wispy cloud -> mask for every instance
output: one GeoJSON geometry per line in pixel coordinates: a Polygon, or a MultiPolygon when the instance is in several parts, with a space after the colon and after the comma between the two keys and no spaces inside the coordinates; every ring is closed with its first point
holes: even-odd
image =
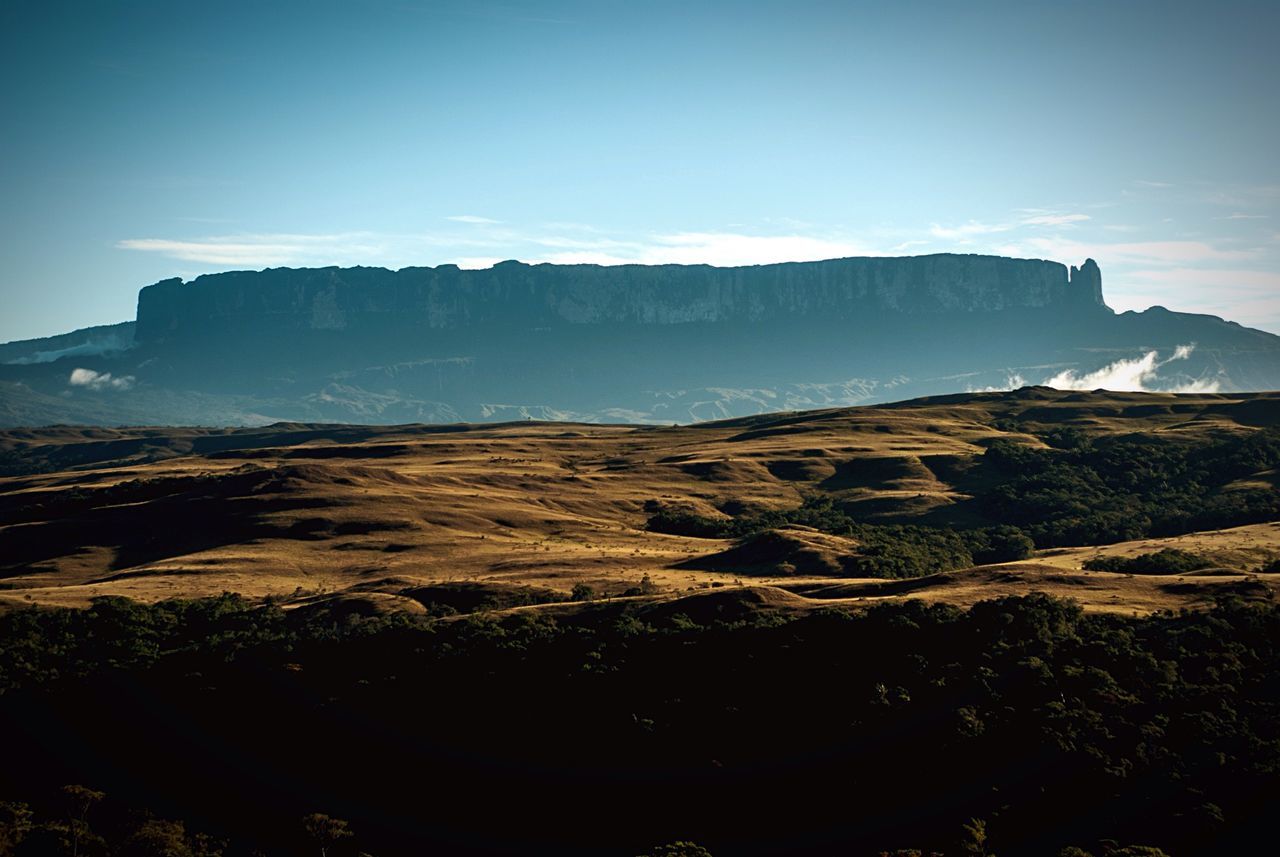
{"type": "Polygon", "coordinates": [[[191,240],[179,240],[152,238],[128,239],[117,242],[117,248],[162,254],[175,259],[216,265],[256,267],[304,263],[311,264],[336,264],[362,260],[377,254],[383,248],[375,236],[365,232],[324,235],[276,234],[256,234],[208,237],[191,240]]]}
{"type": "MultiPolygon", "coordinates": [[[[1195,350],[1195,344],[1177,345],[1172,354],[1162,360],[1157,350],[1151,350],[1137,357],[1117,360],[1093,371],[1064,370],[1042,380],[1039,384],[1057,389],[1087,391],[1103,389],[1115,392],[1145,392],[1210,393],[1219,392],[1221,385],[1217,378],[1192,378],[1184,375],[1161,378],[1160,370],[1172,363],[1189,359],[1195,350]]],[[[1000,392],[1019,388],[1031,383],[1022,373],[1010,373],[1001,386],[967,386],[967,392],[1000,392]]]]}
{"type": "Polygon", "coordinates": [[[1064,226],[1088,221],[1092,219],[1089,215],[1081,214],[1063,214],[1047,213],[1029,217],[1021,221],[1021,225],[1034,226],[1064,226]]]}
{"type": "Polygon", "coordinates": [[[1003,385],[981,386],[981,387],[970,385],[966,387],[966,392],[974,393],[981,392],[1003,392],[1018,389],[1027,385],[1027,382],[1024,376],[1016,372],[1007,375],[1003,385]]]}
{"type": "Polygon", "coordinates": [[[933,223],[928,232],[935,238],[960,244],[969,244],[977,237],[1010,232],[1025,228],[1062,227],[1070,228],[1093,219],[1087,214],[1040,209],[1023,209],[1019,218],[1003,222],[993,223],[971,220],[959,225],[949,226],[933,223]]]}
{"type": "Polygon", "coordinates": [[[210,271],[284,266],[375,265],[393,268],[451,263],[467,268],[485,268],[508,258],[534,263],[751,265],[857,256],[876,256],[955,251],[980,252],[1077,264],[1090,256],[1099,262],[1106,276],[1108,304],[1118,309],[1143,309],[1157,303],[1176,309],[1208,313],[1269,329],[1280,329],[1280,274],[1272,270],[1280,235],[1247,245],[1224,235],[1153,241],[1137,241],[1078,211],[1048,207],[1016,209],[1001,221],[972,220],[920,229],[874,228],[862,235],[771,221],[745,227],[632,234],[592,224],[562,222],[513,225],[472,214],[453,215],[436,230],[401,234],[359,231],[324,234],[251,233],[172,238],[144,237],[121,240],[116,247],[180,260],[183,278],[210,271]]]}
{"type": "Polygon", "coordinates": [[[1210,393],[1219,391],[1220,383],[1213,379],[1160,379],[1159,370],[1171,363],[1188,359],[1194,351],[1194,344],[1178,345],[1172,355],[1162,360],[1154,349],[1139,357],[1118,360],[1092,372],[1078,373],[1073,370],[1065,370],[1045,380],[1044,385],[1058,389],[1071,390],[1085,390],[1104,389],[1112,391],[1163,392],[1191,392],[1210,393]]]}
{"type": "Polygon", "coordinates": [[[477,225],[496,225],[502,223],[502,221],[485,217],[474,215],[465,214],[444,217],[448,221],[477,225]]]}
{"type": "Polygon", "coordinates": [[[101,337],[91,337],[80,343],[64,348],[37,352],[6,362],[11,365],[26,365],[50,363],[66,357],[98,356],[126,350],[130,345],[115,334],[101,337]]]}
{"type": "Polygon", "coordinates": [[[706,264],[724,266],[815,260],[856,255],[886,255],[877,248],[839,237],[793,234],[767,235],[726,232],[681,232],[654,234],[635,239],[620,239],[597,232],[566,234],[500,229],[482,233],[387,235],[361,232],[326,235],[273,234],[221,236],[184,240],[149,238],[120,240],[117,248],[161,254],[179,260],[226,267],[350,264],[432,264],[449,261],[464,267],[485,267],[494,262],[514,258],[529,262],[616,264],[706,264]]]}
{"type": "Polygon", "coordinates": [[[1009,231],[1014,228],[1012,224],[992,224],[971,220],[966,223],[954,226],[944,226],[936,223],[932,224],[929,231],[932,236],[939,239],[965,243],[977,236],[985,235],[1009,231]]]}
{"type": "Polygon", "coordinates": [[[885,255],[871,248],[848,240],[797,235],[755,235],[721,232],[682,232],[654,235],[642,242],[607,242],[604,246],[571,248],[550,253],[530,261],[542,261],[566,264],[587,263],[608,265],[623,264],[706,264],[716,266],[750,265],[794,261],[811,261],[852,256],[885,255]]]}

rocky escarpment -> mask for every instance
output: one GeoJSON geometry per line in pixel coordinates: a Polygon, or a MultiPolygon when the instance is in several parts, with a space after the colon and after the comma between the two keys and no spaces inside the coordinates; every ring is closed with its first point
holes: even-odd
{"type": "Polygon", "coordinates": [[[141,290],[137,323],[0,346],[0,426],[58,423],[252,425],[279,421],[387,423],[544,419],[623,422],[691,422],[775,411],[842,406],[944,393],[1045,384],[1088,389],[1117,383],[1157,390],[1226,391],[1280,389],[1280,337],[1215,318],[1156,309],[1115,314],[1103,303],[1099,268],[1091,259],[1077,268],[1047,261],[944,254],[904,258],[856,258],[747,267],[540,265],[506,262],[489,269],[417,268],[274,269],[168,280],[141,290]]]}
{"type": "Polygon", "coordinates": [[[206,275],[187,283],[174,278],[142,289],[138,301],[137,338],[140,343],[176,340],[217,329],[268,326],[277,330],[341,330],[387,323],[443,330],[510,322],[522,327],[604,324],[668,325],[699,322],[761,321],[782,318],[856,319],[881,314],[987,313],[1013,309],[1040,309],[1073,313],[1106,312],[1098,267],[1091,259],[1077,270],[1055,262],[974,255],[939,254],[919,257],[849,259],[727,268],[702,265],[616,266],[503,263],[485,270],[462,270],[452,265],[394,270],[375,268],[276,269],[206,275]]]}

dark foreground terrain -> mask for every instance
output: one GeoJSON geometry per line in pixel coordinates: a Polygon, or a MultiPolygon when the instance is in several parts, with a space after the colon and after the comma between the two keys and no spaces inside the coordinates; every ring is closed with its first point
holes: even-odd
{"type": "Polygon", "coordinates": [[[788,618],[748,593],[727,591],[662,605],[602,604],[562,617],[529,612],[438,621],[398,614],[371,618],[256,607],[232,596],[151,606],[107,598],[82,611],[20,611],[1,617],[0,728],[8,740],[0,789],[35,808],[25,827],[8,803],[0,846],[17,854],[67,853],[77,830],[81,854],[323,853],[301,820],[314,812],[343,820],[356,835],[335,844],[329,854],[641,854],[660,843],[692,839],[716,854],[870,854],[909,848],[953,854],[1104,854],[1136,842],[1174,854],[1249,854],[1271,834],[1280,760],[1280,609],[1228,600],[1208,611],[1132,619],[1091,613],[1047,596],[997,599],[963,610],[914,602],[788,618]],[[59,791],[64,784],[89,784],[107,797],[80,816],[83,797],[59,791]]]}
{"type": "Polygon", "coordinates": [[[1269,394],[1195,395],[1083,394],[1036,388],[855,409],[773,415],[684,428],[519,424],[496,426],[273,426],[258,430],[46,428],[0,434],[0,855],[348,855],[491,854],[748,855],[832,854],[1171,855],[1263,853],[1280,789],[1280,491],[1280,397],[1269,394]]]}

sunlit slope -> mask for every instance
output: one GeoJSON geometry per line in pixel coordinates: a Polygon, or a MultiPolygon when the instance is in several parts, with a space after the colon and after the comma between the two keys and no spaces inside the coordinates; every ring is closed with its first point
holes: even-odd
{"type": "MultiPolygon", "coordinates": [[[[706,596],[755,599],[775,610],[857,605],[887,598],[923,597],[965,604],[998,594],[1038,590],[1070,595],[1093,609],[1143,611],[1204,603],[1222,592],[1269,598],[1273,577],[1255,572],[1280,555],[1280,526],[1267,521],[1162,539],[1052,548],[1020,561],[900,580],[858,578],[859,538],[791,523],[732,539],[653,532],[651,521],[658,511],[728,522],[826,500],[858,522],[947,528],[999,524],[975,495],[990,487],[982,455],[1000,439],[1042,451],[1053,431],[1071,427],[1087,438],[1135,434],[1197,443],[1258,433],[1280,424],[1280,394],[1201,395],[1072,393],[1030,388],[1010,393],[947,396],[874,407],[769,415],[687,427],[642,427],[534,423],[378,427],[281,424],[253,430],[51,428],[0,432],[0,598],[6,604],[83,604],[96,595],[122,595],[145,600],[235,592],[296,603],[332,600],[354,610],[433,609],[439,604],[563,610],[577,584],[601,595],[662,600],[726,588],[706,596]],[[1201,552],[1219,566],[1211,573],[1142,576],[1081,570],[1089,557],[1153,551],[1166,543],[1201,552]]],[[[1264,468],[1214,490],[1275,492],[1275,468],[1264,468]]]]}

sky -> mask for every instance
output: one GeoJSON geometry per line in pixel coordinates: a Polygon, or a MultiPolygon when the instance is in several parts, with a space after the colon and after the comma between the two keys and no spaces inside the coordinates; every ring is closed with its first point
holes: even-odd
{"type": "Polygon", "coordinates": [[[963,252],[1100,263],[1107,303],[1121,311],[1154,305],[1215,315],[1280,332],[1280,3],[1138,2],[662,2],[421,2],[414,0],[248,2],[0,0],[0,342],[132,319],[138,288],[168,277],[279,266],[489,264],[502,261],[752,264],[852,256],[963,252]]]}

